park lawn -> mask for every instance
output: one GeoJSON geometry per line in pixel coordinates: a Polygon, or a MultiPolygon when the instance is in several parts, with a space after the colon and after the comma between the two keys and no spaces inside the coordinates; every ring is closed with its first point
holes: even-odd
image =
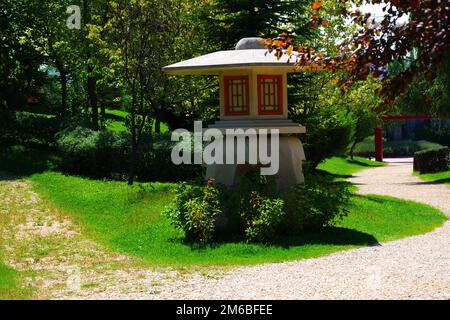
{"type": "Polygon", "coordinates": [[[19,272],[7,266],[1,262],[1,251],[0,253],[0,300],[15,300],[26,299],[29,295],[29,290],[23,289],[20,285],[21,278],[19,272]]]}
{"type": "Polygon", "coordinates": [[[354,157],[353,161],[350,157],[349,157],[333,157],[325,161],[318,166],[318,169],[326,172],[333,175],[346,178],[351,176],[359,171],[366,169],[383,166],[386,165],[383,163],[369,160],[359,157],[354,157]]]}
{"type": "Polygon", "coordinates": [[[450,169],[449,167],[449,171],[437,173],[426,174],[414,173],[414,175],[422,179],[422,180],[435,182],[438,183],[443,183],[450,184],[450,169]]]}
{"type": "MultiPolygon", "coordinates": [[[[235,265],[265,263],[316,257],[342,250],[366,246],[428,232],[443,224],[446,218],[441,212],[428,206],[392,198],[377,196],[353,196],[349,210],[349,215],[335,227],[314,233],[306,233],[293,237],[275,239],[274,245],[249,244],[238,239],[203,248],[184,243],[182,232],[172,227],[169,220],[160,213],[174,196],[174,184],[160,183],[140,183],[130,188],[124,182],[90,180],[84,178],[69,176],[54,172],[46,172],[31,176],[37,191],[46,199],[63,210],[81,225],[86,235],[102,243],[113,250],[141,258],[146,263],[150,265],[182,267],[191,265],[235,265]]],[[[322,170],[341,176],[350,174],[376,164],[357,159],[353,161],[343,158],[334,158],[321,165],[322,170]],[[342,171],[338,170],[341,164],[342,171]]]]}
{"type": "MultiPolygon", "coordinates": [[[[108,107],[105,111],[106,115],[106,118],[108,118],[107,124],[107,128],[112,131],[117,132],[124,132],[128,130],[125,124],[125,121],[129,114],[125,111],[114,109],[108,109],[108,107]]],[[[166,123],[161,123],[161,133],[165,133],[169,132],[169,128],[166,123]]]]}

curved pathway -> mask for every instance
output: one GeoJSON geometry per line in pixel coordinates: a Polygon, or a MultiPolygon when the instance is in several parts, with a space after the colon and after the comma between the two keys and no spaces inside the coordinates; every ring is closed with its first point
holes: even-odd
{"type": "MultiPolygon", "coordinates": [[[[379,246],[341,252],[320,258],[284,263],[238,268],[215,281],[203,281],[199,279],[190,282],[183,288],[176,288],[166,296],[167,298],[220,299],[450,299],[450,221],[443,226],[428,234],[382,244],[379,246]]],[[[389,166],[362,171],[349,180],[358,185],[360,193],[387,195],[422,202],[439,208],[450,215],[450,186],[425,182],[411,175],[412,165],[410,158],[402,160],[392,160],[389,166]]]]}
{"type": "Polygon", "coordinates": [[[372,194],[385,195],[424,203],[438,208],[448,215],[450,215],[450,186],[430,181],[424,181],[412,175],[413,158],[407,158],[405,159],[384,159],[390,166],[363,171],[348,180],[359,187],[359,193],[364,194],[372,194]]]}
{"type": "MultiPolygon", "coordinates": [[[[33,270],[41,275],[28,280],[30,284],[40,289],[34,297],[41,298],[72,299],[308,299],[450,299],[450,222],[430,233],[382,244],[377,246],[339,252],[319,258],[282,263],[236,268],[228,272],[211,270],[201,273],[188,273],[182,274],[169,270],[148,270],[134,263],[132,258],[110,253],[99,245],[82,237],[77,227],[51,207],[47,207],[32,190],[30,183],[26,181],[0,176],[0,193],[3,197],[0,215],[10,216],[12,221],[10,229],[0,230],[6,241],[5,246],[8,264],[19,270],[33,270]],[[48,252],[43,256],[36,256],[36,252],[48,252]]],[[[425,182],[411,175],[412,163],[408,160],[391,161],[389,166],[362,171],[349,180],[359,186],[359,193],[387,195],[421,202],[437,207],[450,215],[450,186],[425,182]]]]}

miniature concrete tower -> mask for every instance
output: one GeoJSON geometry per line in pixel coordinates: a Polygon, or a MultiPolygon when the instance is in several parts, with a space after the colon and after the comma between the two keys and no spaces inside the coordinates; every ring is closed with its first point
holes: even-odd
{"type": "MultiPolygon", "coordinates": [[[[253,128],[257,130],[264,129],[278,129],[280,134],[279,140],[280,144],[279,155],[280,164],[279,171],[275,176],[278,190],[282,191],[294,185],[303,183],[302,161],[306,160],[302,144],[298,136],[306,131],[305,127],[288,120],[287,82],[287,74],[294,71],[294,62],[288,61],[288,57],[284,56],[279,60],[262,47],[261,38],[243,38],[237,45],[235,50],[220,51],[195,58],[164,67],[163,71],[175,75],[218,75],[220,84],[220,120],[208,127],[218,129],[224,132],[228,129],[245,129],[253,128]]],[[[235,184],[241,175],[255,169],[255,165],[236,164],[234,165],[211,165],[207,167],[206,179],[212,178],[218,183],[229,185],[235,184]]]]}

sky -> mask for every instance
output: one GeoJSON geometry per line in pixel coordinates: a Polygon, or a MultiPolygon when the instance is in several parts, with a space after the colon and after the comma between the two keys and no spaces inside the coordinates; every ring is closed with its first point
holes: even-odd
{"type": "Polygon", "coordinates": [[[384,16],[384,12],[382,11],[383,5],[378,4],[376,5],[363,5],[358,8],[364,13],[368,12],[377,17],[381,17],[380,18],[384,16]]]}
{"type": "MultiPolygon", "coordinates": [[[[376,21],[378,21],[382,20],[385,14],[382,9],[385,5],[383,4],[375,4],[373,5],[363,5],[359,7],[359,11],[360,10],[364,13],[370,13],[375,17],[376,21]]],[[[407,16],[405,16],[400,19],[399,19],[398,23],[400,24],[408,20],[407,16]]]]}

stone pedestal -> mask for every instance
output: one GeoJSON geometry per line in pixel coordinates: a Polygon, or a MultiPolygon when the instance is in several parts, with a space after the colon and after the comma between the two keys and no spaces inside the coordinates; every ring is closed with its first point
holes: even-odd
{"type": "MultiPolygon", "coordinates": [[[[276,182],[277,191],[282,192],[287,190],[292,186],[304,183],[304,178],[302,166],[302,162],[306,159],[302,143],[297,136],[279,136],[279,170],[277,174],[273,176],[276,182]]],[[[220,165],[207,165],[206,179],[214,179],[216,183],[232,186],[239,182],[240,177],[251,171],[259,171],[262,166],[261,164],[255,165],[248,164],[249,154],[249,146],[247,141],[246,146],[246,164],[220,165]]],[[[269,149],[270,151],[270,138],[268,140],[269,149]]],[[[237,153],[236,146],[235,148],[235,154],[237,153]]]]}

